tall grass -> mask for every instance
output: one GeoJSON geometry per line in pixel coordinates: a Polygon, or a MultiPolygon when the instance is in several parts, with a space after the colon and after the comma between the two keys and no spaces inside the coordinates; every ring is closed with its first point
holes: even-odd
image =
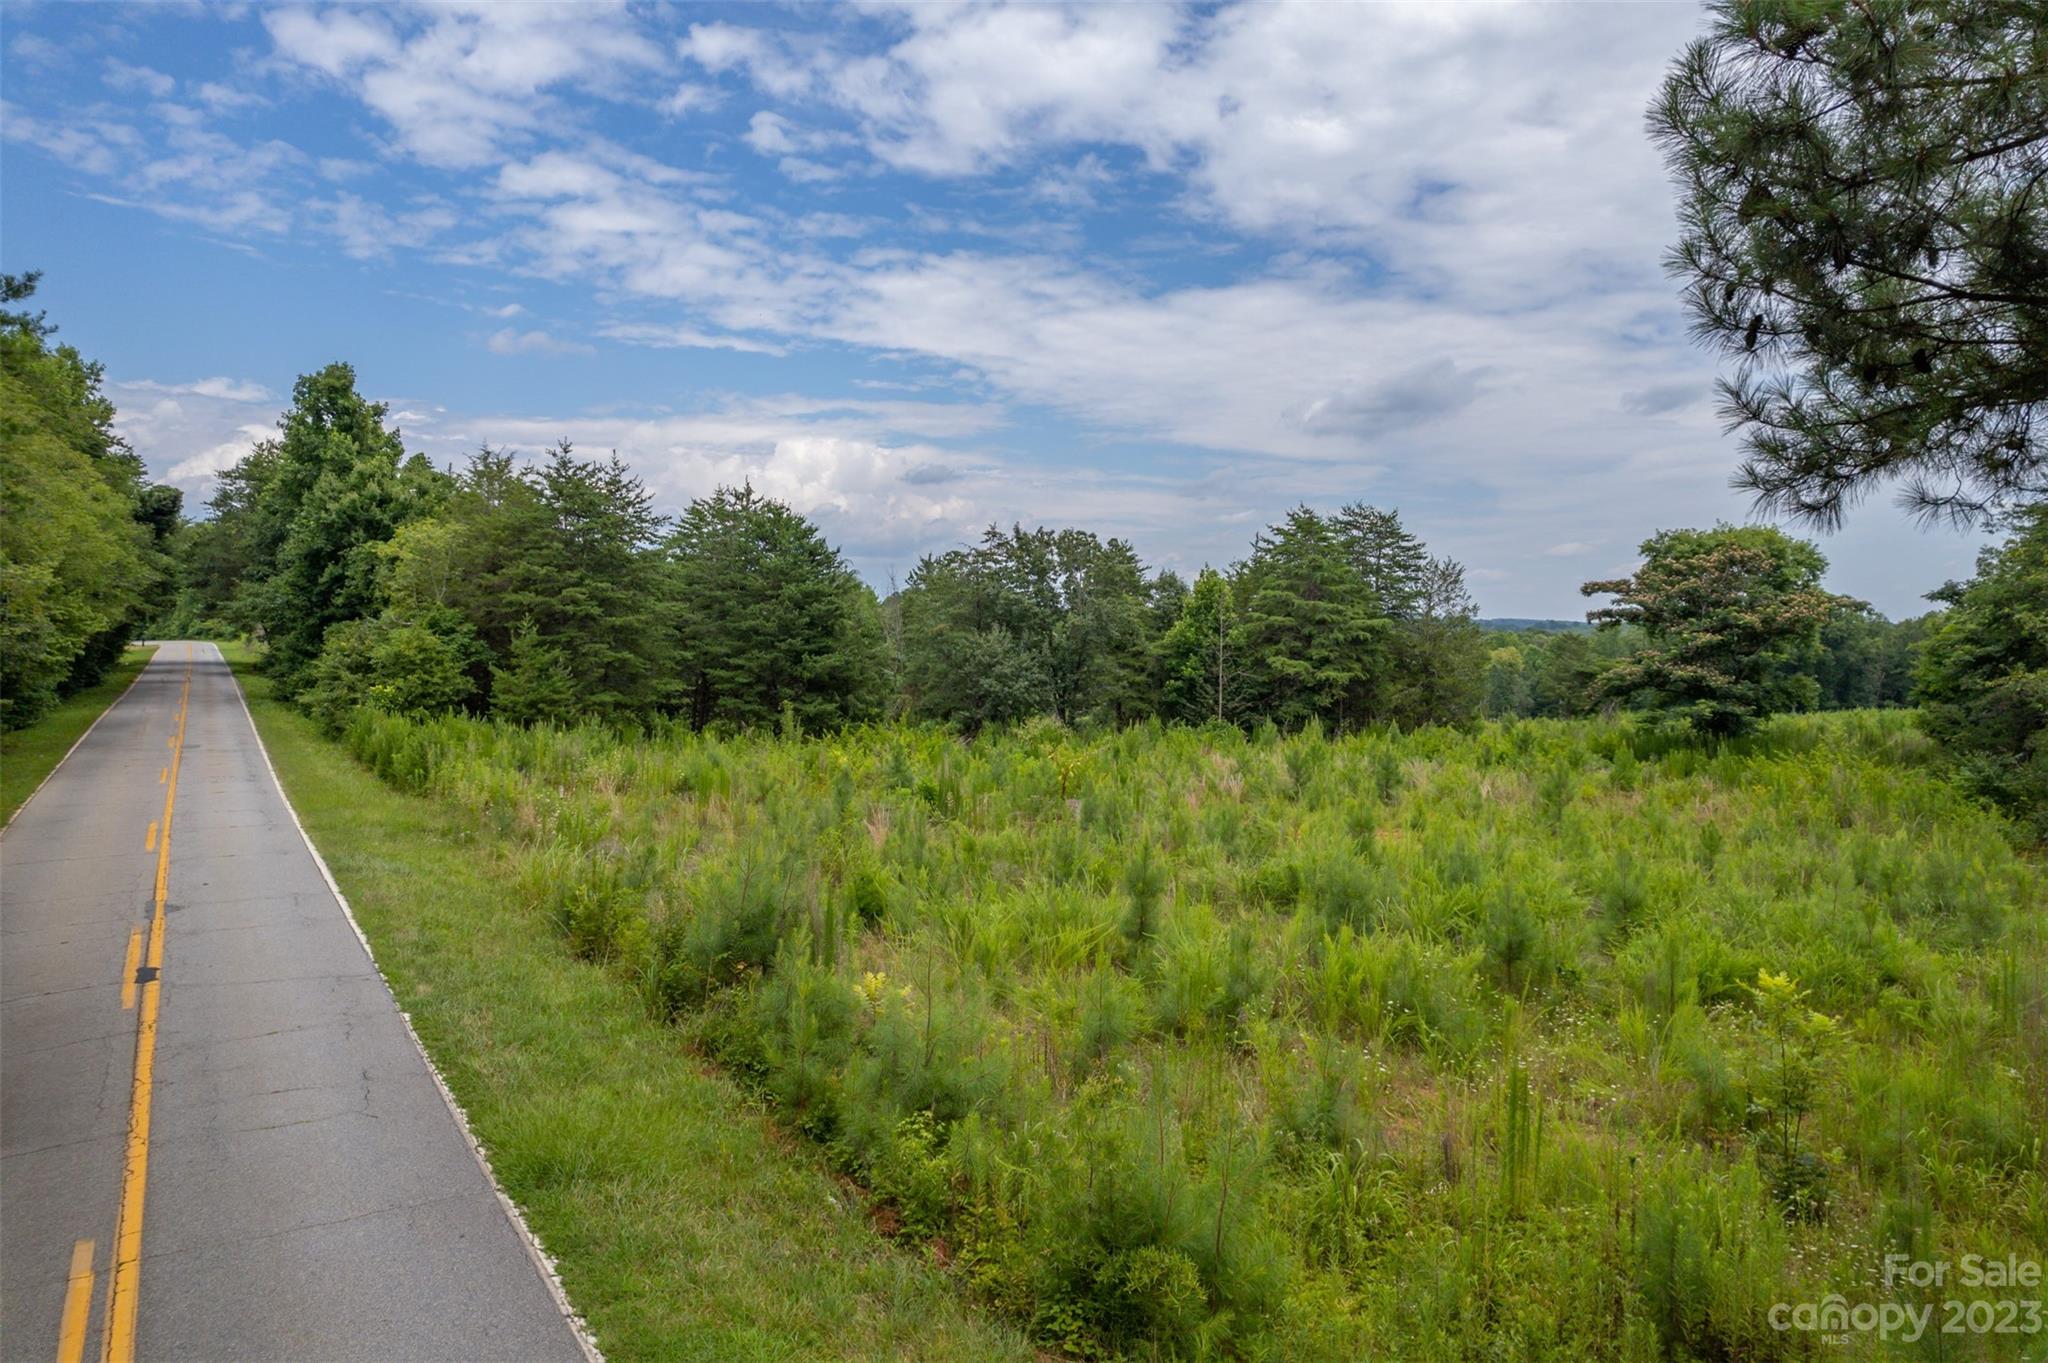
{"type": "MultiPolygon", "coordinates": [[[[708,739],[662,725],[637,734],[399,720],[362,712],[346,740],[386,780],[458,805],[524,858],[521,892],[558,926],[565,948],[634,982],[648,1005],[766,1092],[882,1204],[889,1228],[930,1242],[984,1300],[1054,1348],[1084,1357],[1777,1358],[1812,1354],[1816,1337],[1770,1328],[1768,1307],[1838,1292],[1865,1300],[1884,1249],[2048,1257],[2048,950],[2042,916],[2048,881],[2001,820],[1936,780],[1909,717],[1871,713],[1787,719],[1711,753],[1616,722],[1538,722],[1343,738],[1148,728],[1085,737],[1044,723],[968,742],[940,729],[876,728],[829,738],[708,739]]],[[[1972,1337],[1948,1346],[2016,1354],[2022,1338],[1972,1337]]]]}

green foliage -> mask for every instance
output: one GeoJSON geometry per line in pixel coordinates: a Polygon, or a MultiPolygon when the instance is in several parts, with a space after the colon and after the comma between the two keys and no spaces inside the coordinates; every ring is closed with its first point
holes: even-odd
{"type": "Polygon", "coordinates": [[[1256,538],[1249,561],[1241,568],[1235,593],[1241,609],[1240,631],[1248,669],[1247,687],[1259,712],[1286,729],[1316,719],[1336,727],[1365,722],[1380,704],[1386,679],[1387,622],[1372,589],[1347,558],[1346,549],[1330,522],[1304,506],[1256,538]]]}
{"type": "MultiPolygon", "coordinates": [[[[69,346],[50,347],[41,313],[0,312],[0,729],[28,725],[62,698],[94,684],[110,669],[154,602],[170,565],[163,548],[176,528],[180,495],[172,488],[146,486],[142,464],[113,429],[114,405],[101,393],[102,369],[69,346]]],[[[15,303],[32,296],[37,276],[0,275],[0,302],[15,303]]]]}
{"type": "Polygon", "coordinates": [[[522,724],[559,724],[569,722],[577,712],[577,695],[572,675],[559,649],[543,640],[531,622],[519,626],[511,637],[506,666],[491,665],[491,707],[494,714],[510,722],[522,724]]]}
{"type": "Polygon", "coordinates": [[[1724,390],[1726,415],[1745,429],[1748,456],[1738,480],[1768,506],[1834,524],[1855,499],[1885,480],[1905,478],[1905,499],[1926,513],[1967,519],[2000,501],[2048,493],[2042,414],[2048,388],[2048,224],[2038,194],[2048,163],[2048,57],[2035,0],[1946,0],[1917,4],[1808,0],[1715,0],[1712,29],[1679,58],[1651,112],[1651,127],[1681,188],[1681,235],[1668,266],[1685,284],[1695,330],[1742,364],[1724,390]]]}
{"type": "Polygon", "coordinates": [[[1422,541],[1403,527],[1397,510],[1384,510],[1361,503],[1352,503],[1330,518],[1330,525],[1343,548],[1345,558],[1368,587],[1384,613],[1394,620],[1410,620],[1425,614],[1430,589],[1427,582],[1433,564],[1422,541]]]}
{"type": "Polygon", "coordinates": [[[1795,667],[1817,649],[1821,627],[1841,601],[1819,587],[1827,562],[1812,545],[1763,526],[1737,528],[1724,525],[1709,531],[1664,531],[1643,543],[1644,566],[1630,578],[1585,583],[1584,594],[1611,593],[1619,603],[1588,613],[1603,625],[1639,625],[1649,638],[1646,648],[1601,673],[1595,687],[1600,694],[1656,711],[1703,734],[1722,738],[1742,733],[1769,714],[1811,706],[1818,694],[1811,676],[1795,667]]]}
{"type": "Polygon", "coordinates": [[[1129,545],[1076,530],[990,528],[977,546],[923,559],[912,571],[899,601],[906,707],[914,714],[957,722],[972,728],[1047,712],[1069,723],[1095,719],[1121,724],[1153,713],[1148,684],[1152,635],[1158,620],[1142,567],[1129,545]]]}
{"type": "Polygon", "coordinates": [[[374,619],[347,621],[330,628],[323,648],[307,672],[301,702],[330,735],[342,732],[356,708],[366,706],[398,716],[423,716],[449,712],[462,706],[475,691],[467,668],[476,646],[463,621],[445,616],[429,624],[387,613],[374,619]]]}
{"type": "Polygon", "coordinates": [[[378,581],[379,548],[402,523],[431,511],[445,493],[446,479],[419,457],[407,460],[397,433],[385,427],[386,404],[367,401],[356,392],[354,369],[338,362],[296,381],[292,406],[279,421],[279,436],[246,458],[229,485],[235,498],[247,493],[248,503],[215,501],[216,518],[237,516],[248,522],[224,533],[248,556],[238,570],[237,609],[270,644],[264,661],[287,697],[304,688],[330,627],[375,616],[384,604],[378,581]]]}
{"type": "Polygon", "coordinates": [[[1979,555],[1977,576],[1966,584],[1951,584],[1935,595],[1951,607],[1934,621],[1918,671],[1918,689],[1926,728],[1953,752],[1964,779],[1975,789],[2009,806],[2048,838],[2048,506],[2035,506],[2016,514],[2008,541],[1979,555]]]}
{"type": "Polygon", "coordinates": [[[685,509],[667,546],[674,563],[679,642],[678,665],[682,706],[696,726],[766,727],[787,710],[804,728],[814,730],[881,716],[885,675],[880,613],[872,594],[825,541],[816,527],[781,503],[761,497],[749,487],[723,489],[685,509]]]}
{"type": "Polygon", "coordinates": [[[1163,714],[1187,722],[1229,722],[1242,712],[1241,675],[1244,668],[1231,582],[1222,574],[1204,567],[1158,647],[1163,714]]]}
{"type": "Polygon", "coordinates": [[[878,1224],[951,1260],[977,1296],[1051,1347],[1081,1357],[1797,1357],[1809,1340],[1770,1328],[1767,1307],[1864,1284],[1882,1237],[1912,1232],[1946,1256],[1994,1243],[2037,1258],[2048,1246],[2038,1094],[2048,1092],[2048,957],[2027,908],[2048,890],[2006,823],[1941,782],[1928,745],[1903,713],[1780,717],[1710,753],[1623,721],[1484,724],[1467,733],[1253,736],[1222,726],[1075,733],[1047,723],[965,739],[939,728],[855,727],[824,737],[723,739],[668,721],[634,735],[361,712],[347,740],[385,779],[468,811],[523,867],[519,897],[553,922],[567,952],[602,965],[764,1095],[874,1197],[878,1224]]]}

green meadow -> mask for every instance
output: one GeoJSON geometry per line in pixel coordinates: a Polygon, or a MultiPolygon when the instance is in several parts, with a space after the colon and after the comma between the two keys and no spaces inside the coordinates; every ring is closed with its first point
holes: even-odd
{"type": "Polygon", "coordinates": [[[2048,878],[2008,823],[1937,777],[1931,746],[1904,711],[1783,717],[1718,748],[1676,742],[1624,720],[1537,721],[1342,737],[1148,726],[1090,735],[1042,721],[969,739],[932,726],[718,739],[675,725],[527,729],[465,718],[411,720],[359,710],[343,741],[385,783],[440,805],[503,864],[507,919],[553,925],[548,949],[610,982],[605,1005],[671,1024],[676,1040],[767,1101],[778,1125],[856,1185],[876,1229],[951,1277],[964,1299],[1049,1352],[1086,1358],[1505,1359],[2023,1357],[2038,1334],[1927,1330],[1915,1341],[1780,1328],[1779,1303],[1933,1302],[1956,1292],[1884,1284],[1883,1258],[2048,1257],[2048,878]]]}

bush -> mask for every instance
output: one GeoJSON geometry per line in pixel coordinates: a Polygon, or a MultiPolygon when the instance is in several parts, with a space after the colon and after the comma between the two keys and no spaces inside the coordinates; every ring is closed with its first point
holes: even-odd
{"type": "Polygon", "coordinates": [[[465,625],[436,621],[438,628],[387,614],[374,619],[350,621],[331,627],[310,671],[308,685],[300,698],[306,709],[330,735],[340,734],[354,711],[365,706],[398,716],[417,717],[453,711],[470,699],[476,688],[467,668],[477,648],[465,625]]]}

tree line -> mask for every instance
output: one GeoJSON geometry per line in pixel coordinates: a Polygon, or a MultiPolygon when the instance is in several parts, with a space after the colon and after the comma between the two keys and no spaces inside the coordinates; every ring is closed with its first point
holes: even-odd
{"type": "MultiPolygon", "coordinates": [[[[1080,530],[990,526],[978,542],[920,559],[899,589],[879,598],[807,518],[746,486],[720,489],[668,517],[619,458],[583,459],[565,442],[532,465],[487,446],[449,472],[412,453],[343,363],[301,377],[277,432],[221,476],[204,520],[184,521],[177,490],[147,485],[140,460],[117,437],[97,366],[50,341],[42,316],[9,312],[0,336],[8,514],[0,538],[0,696],[10,728],[100,675],[145,623],[171,634],[245,634],[261,639],[276,686],[336,730],[363,705],[406,715],[459,711],[521,723],[632,722],[675,716],[700,729],[813,731],[892,718],[942,722],[968,732],[1042,717],[1078,726],[1165,722],[1342,730],[1635,709],[1710,738],[1734,737],[1773,712],[1933,701],[1927,714],[1986,792],[2031,802],[2043,792],[2044,628],[2030,601],[2045,532],[2039,512],[2015,511],[2012,544],[1985,557],[1978,580],[1935,593],[1947,610],[1895,624],[1821,585],[1827,562],[1814,545],[1763,525],[1663,532],[1646,541],[1638,573],[1584,587],[1612,601],[1589,612],[1590,632],[1490,633],[1479,625],[1461,564],[1431,553],[1393,511],[1355,503],[1328,514],[1300,506],[1256,535],[1242,562],[1184,578],[1147,567],[1130,543],[1080,530]]],[[[8,282],[10,303],[29,296],[31,279],[8,282]]]]}
{"type": "Polygon", "coordinates": [[[180,523],[183,496],[176,488],[148,483],[143,462],[114,429],[115,407],[102,391],[103,369],[68,344],[54,344],[46,314],[21,306],[34,295],[39,274],[0,274],[0,728],[14,729],[31,723],[60,699],[101,679],[145,620],[159,612],[174,569],[168,548],[180,523]]]}
{"type": "Polygon", "coordinates": [[[1864,605],[1821,590],[1825,561],[1813,546],[1764,527],[1668,532],[1646,543],[1643,573],[1587,589],[1620,597],[1591,632],[1490,634],[1479,625],[1461,565],[1430,552],[1393,511],[1355,503],[1328,515],[1302,506],[1256,535],[1243,562],[1194,577],[1149,569],[1129,543],[1081,530],[990,526],[978,542],[924,557],[888,597],[877,597],[806,517],[748,487],[723,488],[666,518],[620,459],[582,459],[565,443],[531,466],[487,446],[451,473],[405,452],[382,407],[361,397],[346,364],[301,378],[277,434],[222,476],[207,518],[182,531],[178,628],[261,636],[279,688],[337,727],[360,704],[411,714],[458,709],[526,723],[677,715],[698,728],[828,727],[894,717],[946,722],[968,731],[1045,716],[1073,726],[1168,722],[1343,728],[1466,723],[1479,717],[1579,716],[1622,705],[1654,709],[1722,735],[1776,710],[1903,704],[1910,699],[1911,652],[1928,620],[1891,624],[1864,605]]]}

